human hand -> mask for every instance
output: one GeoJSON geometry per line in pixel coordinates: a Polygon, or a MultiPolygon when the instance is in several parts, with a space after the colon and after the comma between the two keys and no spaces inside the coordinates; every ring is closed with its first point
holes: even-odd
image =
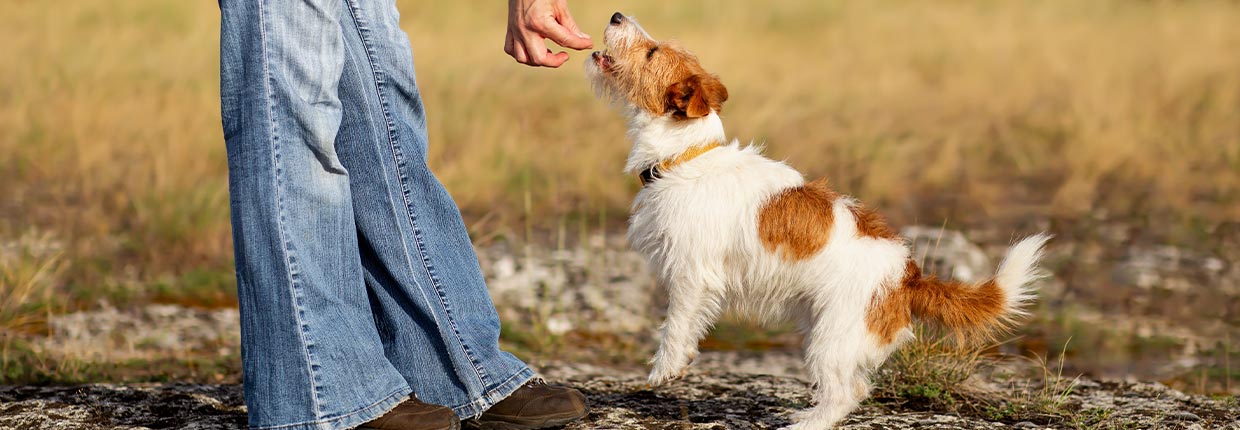
{"type": "Polygon", "coordinates": [[[561,46],[577,50],[589,49],[594,45],[589,36],[582,32],[572,18],[567,7],[566,0],[509,0],[508,26],[504,50],[518,62],[530,66],[559,67],[569,59],[568,53],[564,52],[553,53],[546,45],[544,38],[548,38],[561,46]]]}

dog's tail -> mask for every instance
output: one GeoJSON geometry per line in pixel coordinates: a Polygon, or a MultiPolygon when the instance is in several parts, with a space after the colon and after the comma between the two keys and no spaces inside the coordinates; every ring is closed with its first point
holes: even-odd
{"type": "Polygon", "coordinates": [[[1030,283],[1044,276],[1037,266],[1042,254],[1043,245],[1051,238],[1045,234],[1038,234],[1022,240],[1009,249],[995,276],[989,280],[976,285],[970,285],[954,280],[941,280],[932,275],[923,275],[914,262],[909,262],[901,286],[912,314],[922,320],[933,323],[951,332],[959,343],[974,340],[989,340],[998,332],[1012,327],[1017,320],[1027,314],[1025,307],[1036,295],[1030,283]]]}

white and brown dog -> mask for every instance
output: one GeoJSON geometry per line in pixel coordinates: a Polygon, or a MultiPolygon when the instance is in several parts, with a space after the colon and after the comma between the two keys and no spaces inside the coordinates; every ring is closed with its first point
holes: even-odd
{"type": "Polygon", "coordinates": [[[657,385],[683,375],[698,351],[698,343],[725,307],[765,322],[783,318],[796,322],[804,335],[804,358],[815,385],[816,406],[797,415],[793,429],[830,429],[870,393],[869,376],[899,345],[913,337],[909,327],[914,317],[941,326],[961,336],[987,333],[1010,325],[1034,294],[1029,284],[1040,276],[1036,267],[1047,235],[1034,235],[1012,246],[993,278],[975,286],[923,275],[904,241],[886,225],[884,219],[857,201],[832,191],[824,180],[808,182],[790,166],[764,157],[757,148],[726,141],[719,111],[729,94],[717,77],[704,70],[694,56],[676,44],[651,38],[634,20],[616,12],[605,31],[605,52],[594,52],[585,69],[597,92],[618,104],[627,117],[632,148],[625,170],[640,176],[644,186],[633,203],[628,236],[633,247],[647,258],[659,284],[669,292],[669,306],[649,381],[657,385]]]}

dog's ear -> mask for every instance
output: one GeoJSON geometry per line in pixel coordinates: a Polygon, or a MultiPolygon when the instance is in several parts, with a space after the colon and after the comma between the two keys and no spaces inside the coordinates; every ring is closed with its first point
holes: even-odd
{"type": "Polygon", "coordinates": [[[720,112],[723,102],[727,100],[728,94],[727,90],[716,76],[708,74],[695,74],[678,83],[673,84],[668,88],[666,96],[667,109],[672,112],[675,117],[682,118],[696,118],[708,115],[711,111],[720,112]]]}

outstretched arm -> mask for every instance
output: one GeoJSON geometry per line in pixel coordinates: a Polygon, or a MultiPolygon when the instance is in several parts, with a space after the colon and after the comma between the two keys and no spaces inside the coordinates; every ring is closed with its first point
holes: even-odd
{"type": "Polygon", "coordinates": [[[559,67],[567,61],[570,56],[565,52],[553,52],[547,48],[544,39],[550,39],[561,46],[577,50],[590,49],[593,45],[592,39],[578,28],[567,8],[566,0],[509,0],[508,25],[504,51],[519,62],[530,66],[559,67]]]}

